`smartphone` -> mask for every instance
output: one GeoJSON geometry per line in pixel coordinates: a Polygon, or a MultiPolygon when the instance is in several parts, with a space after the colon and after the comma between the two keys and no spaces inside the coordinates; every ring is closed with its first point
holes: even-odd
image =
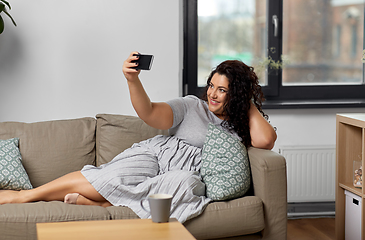
{"type": "Polygon", "coordinates": [[[134,54],[134,56],[139,56],[139,59],[137,60],[132,61],[132,62],[136,62],[139,64],[135,67],[131,67],[138,70],[150,70],[151,68],[154,57],[153,55],[141,54],[134,54]]]}

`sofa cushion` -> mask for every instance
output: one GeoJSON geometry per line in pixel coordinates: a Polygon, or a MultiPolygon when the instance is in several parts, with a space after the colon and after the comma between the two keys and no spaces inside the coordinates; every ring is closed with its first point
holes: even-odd
{"type": "Polygon", "coordinates": [[[61,120],[31,123],[9,122],[4,122],[0,123],[0,139],[19,138],[19,147],[22,157],[24,167],[33,186],[36,187],[62,176],[70,172],[80,170],[85,164],[95,164],[95,134],[96,120],[93,118],[80,118],[82,119],[61,120]]]}
{"type": "Polygon", "coordinates": [[[206,239],[225,238],[250,234],[257,233],[263,230],[265,225],[264,220],[264,214],[263,203],[261,199],[255,196],[245,196],[245,197],[234,199],[234,200],[210,203],[202,214],[197,217],[187,221],[184,224],[188,231],[193,234],[196,239],[206,239]]]}
{"type": "Polygon", "coordinates": [[[148,139],[160,134],[167,134],[167,131],[163,130],[160,130],[150,127],[139,118],[134,116],[117,115],[107,114],[99,114],[96,116],[97,120],[96,141],[96,158],[97,166],[99,166],[110,161],[117,155],[126,149],[130,147],[135,143],[148,139]]]}
{"type": "Polygon", "coordinates": [[[18,147],[19,141],[18,137],[6,140],[0,140],[0,189],[15,190],[25,190],[33,188],[28,176],[22,164],[22,160],[20,152],[18,147]]]}
{"type": "Polygon", "coordinates": [[[139,218],[137,214],[133,212],[130,208],[123,206],[113,206],[105,208],[108,210],[108,211],[112,220],[123,219],[137,219],[139,218]]]}
{"type": "Polygon", "coordinates": [[[216,200],[227,200],[243,196],[247,191],[249,189],[251,180],[249,162],[246,147],[233,135],[219,127],[209,123],[208,129],[202,152],[202,162],[201,173],[203,180],[206,185],[206,193],[207,197],[216,200]]]}
{"type": "Polygon", "coordinates": [[[37,240],[36,223],[45,222],[81,221],[94,220],[110,220],[109,212],[105,208],[97,206],[83,206],[68,204],[58,201],[53,201],[51,202],[41,202],[17,204],[10,204],[0,205],[0,227],[1,231],[0,235],[0,239],[16,239],[37,240]]]}

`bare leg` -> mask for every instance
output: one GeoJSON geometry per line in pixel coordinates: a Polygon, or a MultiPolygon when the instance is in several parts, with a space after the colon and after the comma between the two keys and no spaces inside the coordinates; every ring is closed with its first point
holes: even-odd
{"type": "Polygon", "coordinates": [[[76,172],[70,173],[41,186],[30,190],[15,191],[7,190],[0,191],[0,204],[9,203],[22,203],[38,201],[49,201],[56,200],[63,201],[66,194],[71,193],[78,193],[83,196],[93,201],[98,202],[107,202],[95,189],[86,179],[81,173],[80,170],[76,172]]]}
{"type": "Polygon", "coordinates": [[[89,199],[81,195],[80,194],[77,200],[77,203],[75,204],[80,205],[92,205],[106,207],[112,206],[113,205],[109,202],[105,200],[104,202],[97,202],[89,199]]]}

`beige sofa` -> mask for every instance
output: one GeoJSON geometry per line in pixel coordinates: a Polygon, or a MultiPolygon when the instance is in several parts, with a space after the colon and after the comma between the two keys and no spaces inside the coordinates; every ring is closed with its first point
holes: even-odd
{"type": "MultiPolygon", "coordinates": [[[[136,142],[149,138],[157,134],[165,134],[165,132],[151,128],[137,117],[105,114],[100,114],[93,118],[86,118],[30,123],[8,122],[0,123],[0,139],[20,138],[19,146],[22,156],[24,166],[34,187],[41,185],[70,172],[79,170],[86,164],[100,165],[109,161],[116,155],[136,142]]],[[[210,203],[201,215],[184,223],[185,227],[198,239],[272,239],[277,240],[286,239],[287,219],[286,176],[286,162],[282,156],[272,151],[250,148],[249,153],[253,183],[251,190],[247,196],[230,201],[210,203]]],[[[8,204],[0,205],[0,238],[9,240],[32,239],[37,239],[36,223],[43,222],[126,219],[139,217],[127,207],[111,207],[83,206],[71,205],[58,201],[51,202],[38,202],[22,204],[8,204]]]]}

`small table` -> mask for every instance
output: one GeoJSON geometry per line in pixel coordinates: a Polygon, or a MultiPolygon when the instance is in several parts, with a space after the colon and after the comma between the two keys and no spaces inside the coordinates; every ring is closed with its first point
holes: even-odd
{"type": "Polygon", "coordinates": [[[137,239],[141,240],[146,239],[150,240],[159,239],[191,240],[195,239],[180,222],[175,219],[170,219],[170,222],[166,223],[155,223],[150,219],[124,219],[122,220],[87,221],[58,222],[50,223],[37,223],[37,232],[38,240],[66,240],[81,239],[96,240],[133,239],[137,239]]]}

